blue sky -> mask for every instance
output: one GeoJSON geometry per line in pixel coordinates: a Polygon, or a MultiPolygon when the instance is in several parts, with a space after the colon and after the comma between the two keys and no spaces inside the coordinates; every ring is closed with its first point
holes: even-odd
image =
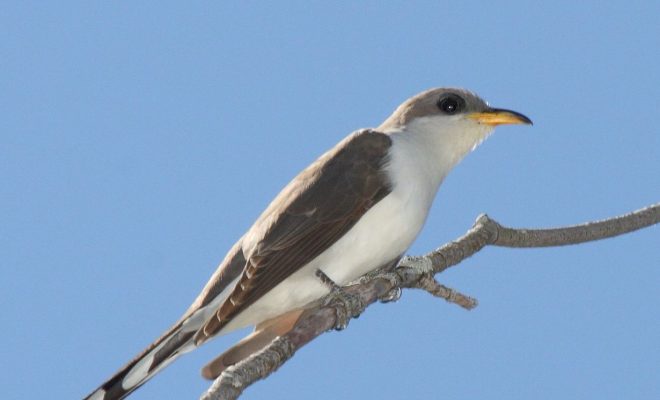
{"type": "MultiPolygon", "coordinates": [[[[275,5],[249,1],[238,4],[159,2],[56,2],[46,3],[5,2],[0,13],[0,243],[2,308],[0,386],[6,398],[79,398],[87,394],[180,317],[224,255],[284,184],[308,163],[354,129],[378,125],[403,99],[432,86],[458,86],[472,89],[496,106],[520,111],[534,119],[534,127],[502,127],[445,180],[425,228],[409,253],[419,255],[463,233],[481,211],[512,226],[543,227],[575,223],[616,215],[659,201],[660,7],[657,2],[373,2],[337,4],[297,2],[275,5]]],[[[573,247],[526,250],[488,248],[438,279],[479,299],[481,305],[471,313],[410,290],[395,304],[374,306],[342,333],[329,333],[302,350],[276,374],[246,390],[245,399],[423,398],[594,399],[659,399],[660,321],[660,229],[656,227],[619,238],[573,247]]],[[[246,332],[218,339],[178,361],[134,394],[133,399],[196,398],[209,384],[200,377],[199,368],[246,332]]]]}

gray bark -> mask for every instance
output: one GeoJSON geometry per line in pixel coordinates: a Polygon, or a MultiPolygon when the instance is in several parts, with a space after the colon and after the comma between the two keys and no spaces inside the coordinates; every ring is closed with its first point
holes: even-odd
{"type": "Polygon", "coordinates": [[[550,229],[518,229],[505,227],[484,214],[478,217],[472,228],[463,236],[425,255],[403,258],[393,271],[379,271],[343,288],[345,294],[360,299],[353,309],[341,309],[340,305],[321,300],[311,304],[301,317],[294,328],[286,334],[277,338],[258,352],[225,370],[202,396],[201,400],[228,400],[238,398],[244,389],[253,383],[268,376],[293,356],[297,350],[323,333],[336,327],[340,316],[354,317],[363,312],[365,308],[379,300],[396,298],[401,288],[415,288],[424,290],[435,296],[470,310],[477,305],[477,301],[437,282],[433,276],[453,266],[488,246],[527,248],[572,245],[617,236],[660,223],[660,202],[628,214],[600,221],[596,221],[574,226],[550,229]]]}

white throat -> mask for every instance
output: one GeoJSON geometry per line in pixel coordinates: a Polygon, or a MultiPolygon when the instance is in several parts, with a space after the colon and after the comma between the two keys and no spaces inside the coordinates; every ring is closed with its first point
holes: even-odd
{"type": "Polygon", "coordinates": [[[449,117],[445,116],[417,117],[406,126],[384,131],[391,135],[393,142],[389,164],[390,176],[395,180],[394,185],[401,184],[408,186],[413,182],[417,183],[409,188],[413,190],[419,195],[423,192],[432,200],[439,186],[451,169],[461,161],[463,157],[483,142],[493,130],[491,126],[479,124],[462,116],[449,117]],[[418,187],[419,184],[426,188],[418,187]]]}

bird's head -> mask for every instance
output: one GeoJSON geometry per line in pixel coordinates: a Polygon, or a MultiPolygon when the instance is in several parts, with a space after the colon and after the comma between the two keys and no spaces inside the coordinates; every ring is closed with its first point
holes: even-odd
{"type": "Polygon", "coordinates": [[[442,154],[456,162],[483,141],[493,130],[497,125],[512,124],[532,124],[531,120],[523,114],[506,109],[494,108],[475,94],[467,90],[454,88],[434,88],[421,93],[407,100],[397,108],[391,116],[381,124],[378,130],[387,133],[400,132],[405,135],[420,137],[427,145],[437,147],[442,154]]]}

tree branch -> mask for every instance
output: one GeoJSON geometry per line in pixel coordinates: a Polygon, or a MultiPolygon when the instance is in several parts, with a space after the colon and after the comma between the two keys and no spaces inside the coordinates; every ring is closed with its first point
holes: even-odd
{"type": "MultiPolygon", "coordinates": [[[[484,214],[478,217],[472,228],[463,236],[423,256],[403,258],[394,271],[386,271],[360,280],[343,288],[345,294],[356,297],[360,300],[356,309],[342,311],[354,317],[363,312],[365,308],[380,299],[389,299],[402,288],[417,288],[468,309],[474,308],[477,304],[476,300],[444,286],[435,280],[434,275],[454,266],[489,245],[503,247],[528,248],[570,245],[612,237],[660,223],[660,202],[628,214],[604,220],[574,226],[551,229],[517,229],[505,227],[484,214]]],[[[293,356],[297,350],[318,336],[336,326],[339,309],[333,305],[326,305],[322,300],[314,303],[304,312],[292,330],[276,339],[259,351],[225,370],[202,396],[200,400],[228,400],[238,398],[244,389],[253,383],[268,376],[293,356]]]]}

